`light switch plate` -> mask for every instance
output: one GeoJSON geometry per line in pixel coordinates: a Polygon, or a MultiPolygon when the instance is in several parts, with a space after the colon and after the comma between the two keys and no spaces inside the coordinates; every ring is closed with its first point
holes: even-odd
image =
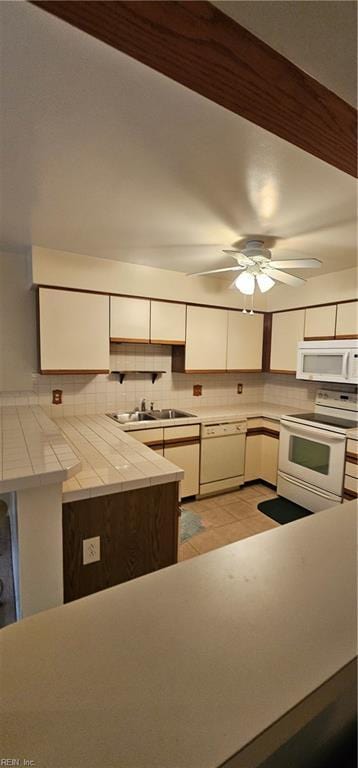
{"type": "Polygon", "coordinates": [[[100,561],[100,537],[98,536],[83,540],[83,565],[85,565],[96,562],[100,561]]]}

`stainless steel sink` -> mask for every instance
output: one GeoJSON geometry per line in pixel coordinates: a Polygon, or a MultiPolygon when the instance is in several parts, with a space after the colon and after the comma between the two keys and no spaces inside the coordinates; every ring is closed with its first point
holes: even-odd
{"type": "Polygon", "coordinates": [[[133,413],[124,412],[126,413],[111,413],[107,415],[118,422],[123,424],[140,422],[153,421],[155,420],[155,416],[148,412],[137,411],[133,413]]]}
{"type": "Polygon", "coordinates": [[[182,411],[174,409],[164,409],[159,411],[153,411],[155,418],[164,420],[167,419],[190,418],[194,417],[192,414],[182,411]]]}
{"type": "Polygon", "coordinates": [[[164,410],[146,411],[136,411],[132,413],[128,412],[118,413],[108,413],[107,415],[119,423],[123,424],[143,422],[159,420],[166,420],[184,418],[193,418],[192,414],[182,411],[174,409],[162,409],[164,410]]]}

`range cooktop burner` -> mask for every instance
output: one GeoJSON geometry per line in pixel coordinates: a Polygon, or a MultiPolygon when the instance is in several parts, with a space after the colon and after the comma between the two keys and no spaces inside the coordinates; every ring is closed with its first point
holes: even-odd
{"type": "Polygon", "coordinates": [[[317,424],[323,424],[336,427],[339,427],[343,429],[351,429],[357,427],[357,422],[352,420],[344,419],[332,416],[311,412],[313,413],[301,414],[289,414],[290,417],[298,420],[307,421],[313,422],[317,424]]]}

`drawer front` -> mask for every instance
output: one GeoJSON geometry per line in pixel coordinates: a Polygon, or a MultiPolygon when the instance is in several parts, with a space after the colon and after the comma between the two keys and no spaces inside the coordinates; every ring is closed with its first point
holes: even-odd
{"type": "Polygon", "coordinates": [[[352,492],[357,495],[358,493],[358,479],[345,475],[344,482],[344,489],[348,489],[347,490],[352,492]]]}
{"type": "Polygon", "coordinates": [[[153,444],[163,442],[163,428],[152,428],[154,429],[138,430],[129,431],[128,434],[140,442],[149,446],[153,444]]]}
{"type": "Polygon", "coordinates": [[[196,424],[192,425],[187,425],[183,426],[173,427],[164,428],[164,439],[165,443],[173,441],[177,442],[182,439],[197,438],[199,439],[200,431],[200,425],[196,424]]]}
{"type": "Polygon", "coordinates": [[[272,431],[279,432],[280,430],[280,422],[272,419],[264,418],[263,421],[263,427],[267,429],[274,430],[272,431]]]}
{"type": "Polygon", "coordinates": [[[346,461],[345,468],[345,474],[349,476],[354,478],[358,478],[358,463],[354,462],[346,461]]]}
{"type": "Polygon", "coordinates": [[[346,452],[358,456],[358,440],[348,439],[347,442],[346,452]]]}

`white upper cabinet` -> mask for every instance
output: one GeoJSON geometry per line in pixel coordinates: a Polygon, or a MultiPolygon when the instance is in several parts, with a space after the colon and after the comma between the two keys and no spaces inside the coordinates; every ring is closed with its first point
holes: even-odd
{"type": "Polygon", "coordinates": [[[146,299],[137,299],[129,297],[110,296],[110,336],[112,341],[149,343],[150,335],[150,301],[146,299]]]}
{"type": "Polygon", "coordinates": [[[298,342],[303,340],[304,336],[305,309],[284,312],[274,313],[272,319],[271,359],[270,370],[274,372],[291,373],[295,373],[297,364],[297,346],[298,342]]]}
{"type": "Polygon", "coordinates": [[[235,311],[228,311],[228,318],[227,366],[227,370],[256,371],[262,371],[263,324],[263,314],[258,314],[250,315],[235,311]]]}
{"type": "Polygon", "coordinates": [[[151,343],[181,345],[185,343],[186,305],[159,301],[151,301],[150,338],[151,343]]]}
{"type": "Polygon", "coordinates": [[[41,372],[45,373],[58,372],[109,372],[109,296],[103,295],[49,288],[39,288],[40,345],[41,372]]]}
{"type": "Polygon", "coordinates": [[[335,335],[336,319],[336,315],[337,305],[333,305],[329,306],[324,306],[305,309],[305,323],[304,336],[306,340],[325,339],[334,339],[335,335]]]}
{"type": "Polygon", "coordinates": [[[226,310],[193,306],[187,306],[187,323],[185,357],[185,370],[190,371],[226,371],[228,313],[226,310]]]}
{"type": "Polygon", "coordinates": [[[338,304],[337,309],[336,338],[358,338],[358,304],[357,300],[352,302],[338,304]]]}

